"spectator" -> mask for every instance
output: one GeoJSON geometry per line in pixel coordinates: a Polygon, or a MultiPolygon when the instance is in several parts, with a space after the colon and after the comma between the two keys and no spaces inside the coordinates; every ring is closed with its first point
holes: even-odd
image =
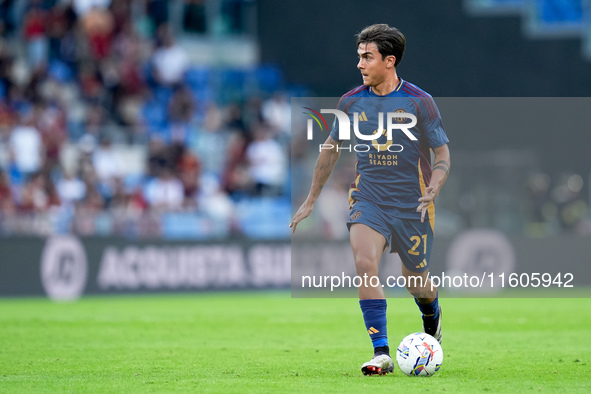
{"type": "Polygon", "coordinates": [[[45,173],[49,173],[52,169],[58,165],[62,146],[67,137],[65,115],[62,109],[56,105],[48,105],[45,101],[34,106],[34,118],[42,140],[44,163],[43,169],[45,173]]]}
{"type": "Polygon", "coordinates": [[[14,60],[8,43],[1,34],[2,32],[1,24],[0,27],[0,96],[6,95],[11,89],[14,83],[13,78],[13,73],[12,71],[14,60]]]}
{"type": "Polygon", "coordinates": [[[232,103],[227,107],[226,112],[226,126],[228,130],[233,131],[237,131],[242,134],[246,135],[246,130],[242,116],[242,111],[239,105],[232,103]]]}
{"type": "Polygon", "coordinates": [[[130,214],[137,216],[141,213],[145,211],[149,208],[148,202],[146,200],[140,185],[137,186],[135,186],[129,195],[129,201],[128,199],[127,209],[130,214]]]}
{"type": "Polygon", "coordinates": [[[148,183],[146,193],[147,200],[151,207],[160,210],[181,210],[184,199],[184,195],[183,186],[180,180],[175,177],[171,169],[164,167],[161,171],[159,176],[148,183]]]}
{"type": "Polygon", "coordinates": [[[12,155],[16,168],[25,178],[41,170],[43,160],[42,153],[43,149],[41,135],[35,126],[33,117],[29,116],[23,125],[17,125],[12,131],[9,142],[12,155]]]}
{"type": "Polygon", "coordinates": [[[148,144],[148,168],[147,175],[156,177],[161,171],[164,168],[171,165],[169,157],[169,152],[168,148],[162,139],[158,138],[152,138],[148,144]]]}
{"type": "MultiPolygon", "coordinates": [[[[189,66],[189,53],[175,42],[168,20],[168,2],[157,0],[137,2],[130,0],[46,0],[12,1],[7,9],[0,0],[0,12],[10,8],[10,16],[0,21],[0,174],[0,212],[17,212],[9,230],[24,233],[43,233],[58,222],[59,231],[69,228],[81,234],[109,231],[136,236],[160,234],[160,211],[186,209],[199,210],[213,220],[228,224],[234,216],[235,207],[229,196],[237,200],[249,193],[275,195],[281,192],[281,182],[268,173],[285,173],[285,155],[270,136],[254,141],[247,156],[247,147],[252,139],[250,132],[266,121],[274,128],[275,111],[267,104],[263,117],[263,100],[257,97],[228,105],[216,101],[225,96],[212,86],[212,78],[218,71],[204,68],[184,77],[189,66]],[[110,141],[115,139],[149,145],[129,147],[125,168],[110,141]],[[156,38],[149,38],[153,33],[140,17],[147,11],[154,22],[156,38]],[[22,35],[8,36],[5,29],[10,25],[22,27],[22,35]],[[61,205],[59,220],[49,220],[48,211],[61,205]],[[145,154],[145,169],[139,169],[137,158],[145,154]],[[254,192],[253,174],[258,176],[258,189],[254,192]],[[265,172],[261,159],[273,167],[265,172]],[[272,153],[266,158],[261,153],[268,149],[272,153]],[[25,51],[12,51],[19,44],[25,51]],[[28,213],[22,221],[19,212],[28,213]]],[[[192,24],[199,30],[206,29],[193,24],[207,2],[196,0],[190,2],[192,24]]]]}
{"type": "Polygon", "coordinates": [[[279,143],[273,139],[270,132],[265,126],[259,125],[254,133],[254,139],[247,148],[246,153],[246,157],[249,164],[249,173],[255,184],[254,195],[280,195],[285,178],[286,164],[286,158],[283,149],[279,143]]]}
{"type": "MultiPolygon", "coordinates": [[[[95,8],[104,9],[108,8],[111,3],[111,0],[73,0],[73,8],[79,18],[83,17],[95,8]]],[[[118,0],[116,1],[122,1],[118,0]]]]}
{"type": "Polygon", "coordinates": [[[94,149],[94,145],[95,147],[103,137],[101,132],[107,125],[107,116],[106,111],[101,105],[97,103],[93,103],[87,107],[86,112],[86,117],[84,123],[84,136],[90,146],[94,149]]]}
{"type": "Polygon", "coordinates": [[[7,105],[0,101],[0,171],[8,169],[10,165],[10,143],[9,139],[15,123],[18,119],[17,114],[7,105]]]}
{"type": "Polygon", "coordinates": [[[84,182],[79,178],[74,176],[73,172],[65,171],[63,177],[58,181],[56,186],[59,197],[63,205],[72,205],[77,202],[82,200],[86,194],[86,186],[84,182]]]}
{"type": "Polygon", "coordinates": [[[180,83],[189,65],[189,60],[185,50],[176,44],[169,26],[164,25],[159,28],[159,37],[161,41],[161,46],[155,52],[153,56],[154,78],[161,86],[172,86],[180,83]]]}
{"type": "Polygon", "coordinates": [[[94,151],[92,160],[98,180],[98,187],[101,194],[107,201],[112,197],[114,188],[114,182],[115,178],[123,176],[123,170],[120,165],[120,160],[113,150],[111,142],[108,138],[103,138],[98,148],[94,151]]]}
{"type": "Polygon", "coordinates": [[[213,219],[218,227],[229,229],[234,219],[235,207],[229,196],[221,189],[216,177],[212,176],[204,176],[204,186],[198,196],[198,205],[201,211],[207,213],[207,215],[213,219]]]}
{"type": "Polygon", "coordinates": [[[46,22],[46,30],[48,38],[49,54],[49,59],[58,59],[63,61],[70,60],[66,54],[67,50],[67,46],[64,40],[69,33],[73,28],[76,16],[73,11],[71,5],[65,2],[59,2],[49,11],[46,22]]]}
{"type": "Polygon", "coordinates": [[[59,199],[52,182],[41,173],[35,173],[25,185],[22,192],[22,197],[19,205],[19,209],[24,212],[35,213],[44,213],[51,207],[60,205],[59,199]]]}
{"type": "Polygon", "coordinates": [[[27,13],[26,12],[23,28],[24,37],[27,41],[27,48],[29,64],[31,68],[36,70],[42,68],[46,65],[48,52],[48,42],[45,33],[45,21],[46,15],[40,6],[40,1],[32,1],[31,7],[27,13]]]}
{"type": "Polygon", "coordinates": [[[216,132],[220,130],[223,126],[223,113],[218,106],[214,103],[209,103],[206,110],[205,117],[203,123],[203,128],[207,131],[212,132],[216,132]]]}
{"type": "Polygon", "coordinates": [[[114,19],[109,10],[104,8],[94,7],[83,15],[82,22],[85,34],[93,57],[98,60],[105,59],[110,54],[113,37],[114,27],[114,19]]]}
{"type": "Polygon", "coordinates": [[[115,40],[114,45],[114,56],[117,60],[118,68],[119,83],[114,93],[113,102],[120,123],[127,126],[134,126],[138,124],[140,119],[140,111],[142,103],[146,94],[147,87],[142,68],[141,40],[131,21],[129,21],[123,25],[122,30],[115,40]]]}
{"type": "Polygon", "coordinates": [[[194,155],[183,145],[178,145],[179,155],[177,162],[176,172],[179,174],[179,178],[183,186],[185,206],[187,207],[194,206],[196,202],[195,199],[200,186],[200,177],[202,169],[202,165],[199,159],[194,155]]]}
{"type": "Polygon", "coordinates": [[[111,141],[107,138],[103,138],[99,146],[95,151],[93,155],[93,163],[97,174],[100,180],[106,182],[110,182],[113,178],[121,175],[121,170],[119,167],[117,157],[113,151],[111,141]]]}
{"type": "Polygon", "coordinates": [[[111,13],[115,24],[115,31],[120,32],[124,26],[128,24],[132,19],[132,14],[131,12],[132,4],[131,4],[133,0],[118,0],[112,2],[110,6],[111,13]]]}
{"type": "Polygon", "coordinates": [[[184,145],[188,143],[190,131],[192,131],[191,122],[193,116],[195,105],[194,100],[190,91],[188,88],[180,86],[175,91],[169,102],[168,109],[168,116],[170,124],[170,142],[184,145]]]}
{"type": "Polygon", "coordinates": [[[194,137],[193,143],[193,147],[203,162],[203,171],[212,172],[220,177],[223,171],[224,166],[228,158],[220,152],[225,152],[228,142],[228,136],[226,131],[222,129],[223,125],[223,112],[212,102],[208,107],[204,122],[194,137]]]}
{"type": "Polygon", "coordinates": [[[168,114],[169,120],[173,123],[189,123],[191,120],[194,112],[195,106],[194,100],[191,92],[186,86],[179,86],[175,91],[168,104],[168,114]]]}
{"type": "Polygon", "coordinates": [[[285,95],[280,93],[276,93],[269,99],[264,102],[262,109],[263,119],[277,132],[275,133],[289,136],[291,127],[291,107],[285,95]]]}
{"type": "MultiPolygon", "coordinates": [[[[265,122],[265,120],[262,111],[262,107],[263,103],[261,98],[257,96],[252,96],[254,97],[249,98],[246,104],[243,117],[244,125],[247,130],[251,130],[257,125],[265,122]]],[[[250,139],[252,136],[246,136],[250,139]]]]}
{"type": "Polygon", "coordinates": [[[87,185],[87,192],[85,197],[76,207],[76,211],[74,225],[74,231],[79,234],[84,235],[96,234],[96,217],[104,210],[105,202],[101,195],[94,187],[87,185]]]}
{"type": "Polygon", "coordinates": [[[228,159],[223,176],[223,188],[230,196],[238,198],[252,189],[252,182],[248,170],[248,166],[246,162],[246,138],[243,134],[237,133],[232,133],[230,136],[226,153],[228,159]]]}
{"type": "Polygon", "coordinates": [[[14,199],[12,193],[9,182],[4,172],[0,170],[0,214],[5,215],[14,213],[15,209],[14,199]]]}
{"type": "Polygon", "coordinates": [[[106,92],[104,87],[100,79],[100,76],[97,68],[95,64],[85,60],[80,66],[78,76],[82,96],[90,102],[99,103],[105,101],[104,97],[106,92]]]}

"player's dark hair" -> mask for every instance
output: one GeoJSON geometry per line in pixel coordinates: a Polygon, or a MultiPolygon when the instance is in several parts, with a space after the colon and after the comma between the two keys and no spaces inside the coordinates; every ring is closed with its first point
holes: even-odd
{"type": "Polygon", "coordinates": [[[395,56],[395,66],[398,66],[402,59],[405,49],[406,41],[405,37],[397,28],[384,24],[376,24],[365,27],[362,31],[356,35],[356,48],[361,44],[375,43],[383,60],[388,56],[395,56]]]}

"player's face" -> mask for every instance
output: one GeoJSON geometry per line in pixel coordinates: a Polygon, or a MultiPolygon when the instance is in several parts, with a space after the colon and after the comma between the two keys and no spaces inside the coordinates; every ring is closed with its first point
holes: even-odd
{"type": "Polygon", "coordinates": [[[394,56],[387,56],[386,59],[382,59],[382,56],[379,52],[376,43],[361,43],[358,47],[358,54],[359,60],[357,67],[361,72],[364,85],[369,86],[377,86],[384,82],[390,73],[392,73],[394,56]]]}

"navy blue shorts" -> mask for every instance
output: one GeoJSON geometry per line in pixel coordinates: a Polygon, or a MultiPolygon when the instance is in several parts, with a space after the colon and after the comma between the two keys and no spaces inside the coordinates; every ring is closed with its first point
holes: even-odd
{"type": "Polygon", "coordinates": [[[419,219],[403,219],[396,217],[368,202],[363,200],[358,200],[354,204],[350,212],[349,221],[346,223],[349,229],[354,224],[359,223],[364,224],[383,235],[387,243],[386,248],[390,246],[390,253],[398,253],[403,263],[408,270],[419,273],[428,269],[434,235],[431,222],[427,216],[423,222],[419,219]]]}

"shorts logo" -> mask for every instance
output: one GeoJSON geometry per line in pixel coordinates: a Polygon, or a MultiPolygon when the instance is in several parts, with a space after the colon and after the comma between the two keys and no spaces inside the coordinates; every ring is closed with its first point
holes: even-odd
{"type": "Polygon", "coordinates": [[[361,214],[361,211],[359,211],[355,212],[351,217],[351,220],[355,220],[359,218],[361,214]]]}
{"type": "Polygon", "coordinates": [[[414,267],[416,268],[423,268],[427,266],[427,262],[426,259],[422,259],[424,260],[418,265],[414,267]]]}
{"type": "MultiPolygon", "coordinates": [[[[407,118],[403,117],[393,117],[393,120],[398,123],[403,123],[405,122],[407,118]]],[[[407,112],[403,109],[398,109],[393,112],[395,113],[405,113],[407,112]]]]}

